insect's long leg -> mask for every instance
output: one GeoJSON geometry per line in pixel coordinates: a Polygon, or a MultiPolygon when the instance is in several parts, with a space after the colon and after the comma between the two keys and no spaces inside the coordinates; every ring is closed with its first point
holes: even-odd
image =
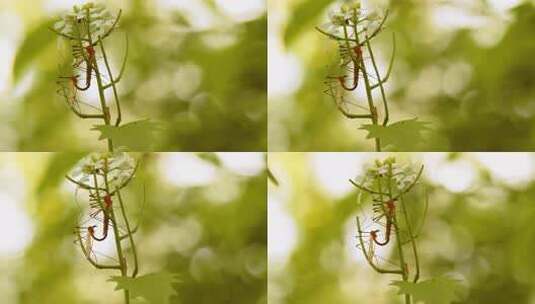
{"type": "MultiPolygon", "coordinates": [[[[74,66],[73,64],[73,70],[78,71],[85,75],[88,71],[88,68],[84,66],[80,65],[81,66],[74,66]]],[[[106,81],[110,81],[110,80],[108,76],[104,74],[101,74],[101,78],[105,80],[106,81]]],[[[94,72],[94,64],[92,68],[93,72],[91,74],[92,79],[95,78],[96,78],[96,74],[94,72]]]]}
{"type": "Polygon", "coordinates": [[[345,106],[350,105],[360,108],[364,110],[367,110],[367,108],[355,102],[354,102],[347,100],[341,96],[337,96],[338,94],[336,91],[335,84],[338,85],[338,81],[337,77],[333,76],[328,76],[326,81],[324,81],[324,84],[328,87],[322,92],[325,94],[333,98],[337,104],[345,106]]]}
{"type": "MultiPolygon", "coordinates": [[[[88,218],[81,222],[79,224],[86,225],[89,223],[98,223],[101,225],[105,224],[104,223],[104,221],[102,218],[96,217],[88,217],[88,218]]],[[[122,233],[126,232],[126,228],[121,225],[117,225],[119,226],[117,227],[121,233],[122,233]]],[[[110,221],[109,223],[109,227],[114,227],[114,223],[110,221]]]]}
{"type": "Polygon", "coordinates": [[[58,82],[59,88],[56,92],[60,95],[65,99],[67,104],[72,111],[78,116],[85,119],[92,118],[101,118],[104,116],[101,114],[86,114],[82,112],[81,104],[98,112],[102,111],[100,109],[88,103],[79,100],[78,93],[77,82],[78,74],[73,76],[60,76],[58,82]]]}
{"type": "Polygon", "coordinates": [[[78,239],[74,241],[76,242],[74,243],[79,243],[82,248],[85,255],[89,258],[96,262],[97,261],[95,253],[93,251],[93,241],[91,235],[94,228],[94,226],[82,226],[78,227],[75,227],[74,232],[78,235],[78,239]]]}
{"type": "MultiPolygon", "coordinates": [[[[95,244],[93,240],[92,233],[94,233],[94,226],[89,226],[83,227],[75,227],[75,233],[82,234],[81,241],[85,251],[88,255],[93,261],[98,262],[98,256],[117,262],[119,261],[116,258],[95,250],[95,244]]],[[[79,241],[75,239],[74,243],[79,243],[79,241]]]]}
{"type": "Polygon", "coordinates": [[[62,95],[70,106],[79,111],[79,102],[75,87],[74,87],[76,82],[77,76],[61,76],[57,78],[59,79],[57,83],[59,85],[60,95],[62,95]]]}

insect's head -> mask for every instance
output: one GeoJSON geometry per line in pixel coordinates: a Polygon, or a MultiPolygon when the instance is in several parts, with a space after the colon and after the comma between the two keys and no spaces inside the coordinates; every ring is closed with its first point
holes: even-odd
{"type": "Polygon", "coordinates": [[[93,235],[95,231],[96,225],[91,225],[93,226],[88,226],[87,229],[89,234],[92,235],[93,235]]]}

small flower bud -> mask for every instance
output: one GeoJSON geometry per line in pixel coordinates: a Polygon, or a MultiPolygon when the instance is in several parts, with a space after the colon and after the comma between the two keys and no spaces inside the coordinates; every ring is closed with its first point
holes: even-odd
{"type": "Polygon", "coordinates": [[[358,10],[361,8],[361,4],[359,0],[346,0],[342,6],[342,11],[345,12],[353,10],[358,10]]]}
{"type": "Polygon", "coordinates": [[[330,19],[332,24],[338,26],[343,26],[345,23],[345,18],[343,14],[336,12],[330,12],[329,15],[329,19],[330,19]]]}

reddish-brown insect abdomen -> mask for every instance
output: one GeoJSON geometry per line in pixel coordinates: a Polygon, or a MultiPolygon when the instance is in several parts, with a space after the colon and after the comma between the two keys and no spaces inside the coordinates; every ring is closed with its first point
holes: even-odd
{"type": "Polygon", "coordinates": [[[361,58],[362,56],[362,50],[360,46],[355,46],[357,47],[353,47],[355,48],[353,49],[358,58],[361,58]]]}
{"type": "Polygon", "coordinates": [[[106,209],[109,209],[112,205],[112,200],[110,195],[106,195],[104,198],[105,205],[106,209]]]}
{"type": "Polygon", "coordinates": [[[395,200],[391,200],[387,202],[386,201],[386,206],[388,210],[390,216],[393,216],[395,213],[395,200]]]}
{"type": "Polygon", "coordinates": [[[89,59],[94,58],[95,52],[94,48],[92,47],[94,46],[88,46],[86,47],[86,51],[88,55],[88,57],[91,58],[89,59]]]}

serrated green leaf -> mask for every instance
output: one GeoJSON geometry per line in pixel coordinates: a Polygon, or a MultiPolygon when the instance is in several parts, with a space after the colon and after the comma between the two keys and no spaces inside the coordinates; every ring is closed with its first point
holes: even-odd
{"type": "Polygon", "coordinates": [[[459,281],[446,277],[439,277],[424,281],[422,281],[417,283],[401,281],[394,281],[390,284],[399,288],[398,294],[408,294],[412,296],[415,303],[422,302],[428,304],[449,304],[455,301],[460,301],[463,290],[463,288],[459,281]]]}
{"type": "Polygon", "coordinates": [[[301,2],[299,5],[294,11],[295,12],[292,17],[291,17],[285,32],[284,38],[286,45],[291,44],[300,33],[307,28],[313,31],[314,27],[313,21],[317,18],[328,5],[334,1],[332,0],[309,0],[301,2]]]}
{"type": "Polygon", "coordinates": [[[116,147],[120,149],[126,149],[132,151],[147,151],[153,149],[158,140],[158,133],[162,130],[162,125],[159,123],[153,122],[147,119],[133,122],[117,127],[109,125],[95,125],[92,129],[101,133],[99,139],[102,140],[111,139],[116,147]]]}
{"type": "Polygon", "coordinates": [[[141,298],[152,304],[168,304],[170,301],[170,297],[176,295],[176,292],[172,285],[179,282],[177,275],[166,272],[161,272],[159,273],[153,273],[134,278],[116,276],[110,277],[109,281],[117,283],[115,290],[128,290],[130,294],[131,299],[135,300],[139,303],[144,303],[141,298]]]}
{"type": "Polygon", "coordinates": [[[53,32],[48,28],[53,25],[54,21],[48,20],[38,25],[34,30],[33,30],[26,35],[24,40],[18,50],[13,67],[13,72],[15,83],[19,80],[25,70],[49,45],[55,41],[53,32]]]}
{"type": "Polygon", "coordinates": [[[369,124],[363,125],[360,129],[368,131],[367,139],[380,138],[382,146],[390,150],[401,151],[416,151],[420,145],[424,142],[423,132],[430,129],[426,126],[430,123],[426,122],[418,121],[418,117],[413,119],[399,121],[387,126],[369,124]]]}

